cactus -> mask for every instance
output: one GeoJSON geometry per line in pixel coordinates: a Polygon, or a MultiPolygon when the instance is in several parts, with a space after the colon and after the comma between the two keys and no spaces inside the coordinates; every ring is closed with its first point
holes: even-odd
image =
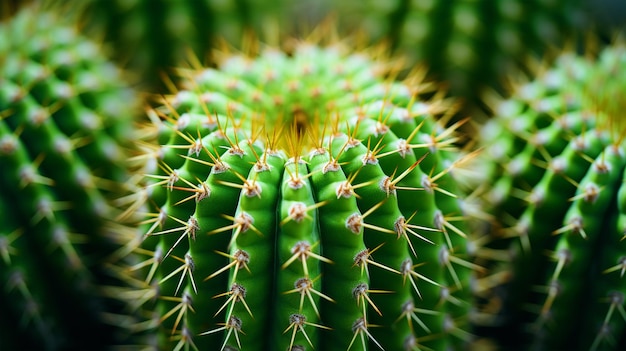
{"type": "Polygon", "coordinates": [[[347,29],[360,28],[374,40],[387,39],[393,48],[411,58],[413,62],[423,63],[429,67],[432,77],[438,81],[448,83],[453,96],[467,98],[470,107],[480,106],[482,102],[481,90],[488,88],[507,92],[502,80],[513,70],[518,70],[526,57],[532,54],[544,56],[550,46],[561,44],[572,36],[582,20],[582,0],[570,1],[566,0],[548,1],[543,0],[447,1],[419,0],[405,1],[347,0],[326,5],[338,13],[339,22],[347,29]]]}
{"type": "MultiPolygon", "coordinates": [[[[152,90],[156,88],[163,89],[160,74],[182,64],[190,51],[200,58],[206,59],[205,64],[211,63],[206,56],[212,48],[217,47],[218,41],[225,40],[232,45],[240,45],[243,37],[253,32],[258,36],[273,39],[279,26],[285,26],[290,6],[286,1],[248,0],[200,0],[196,1],[140,0],[125,1],[115,0],[90,0],[86,2],[73,0],[76,6],[87,6],[81,11],[88,32],[98,37],[104,36],[106,42],[112,44],[114,57],[128,64],[129,69],[138,74],[138,79],[152,90]]],[[[280,32],[287,33],[288,29],[282,28],[280,32]]]]}
{"type": "Polygon", "coordinates": [[[121,306],[100,296],[98,285],[112,284],[103,265],[106,256],[117,246],[116,239],[121,239],[128,227],[112,223],[116,214],[114,199],[121,195],[121,184],[127,177],[125,144],[131,138],[134,95],[123,83],[119,70],[105,60],[97,45],[79,34],[68,17],[46,6],[31,6],[23,9],[10,19],[0,24],[0,176],[1,191],[0,198],[0,348],[4,350],[18,350],[97,349],[112,341],[113,328],[104,323],[103,314],[121,306]]]}
{"type": "Polygon", "coordinates": [[[127,269],[134,303],[147,320],[134,329],[148,337],[146,342],[159,349],[280,350],[399,350],[459,348],[470,342],[471,280],[474,270],[463,208],[463,194],[454,180],[454,172],[474,156],[458,150],[456,130],[460,123],[445,127],[456,106],[436,93],[428,102],[417,99],[418,94],[436,90],[416,71],[405,82],[393,81],[398,69],[383,55],[348,52],[339,42],[329,44],[298,42],[286,51],[268,48],[256,56],[227,54],[216,68],[180,69],[179,74],[186,79],[180,90],[149,112],[151,122],[146,126],[145,152],[136,158],[146,161],[147,186],[136,198],[151,207],[145,217],[146,232],[135,252],[137,263],[127,269]]]}
{"type": "Polygon", "coordinates": [[[626,51],[623,46],[617,44],[603,50],[597,58],[567,53],[560,56],[553,68],[546,70],[533,81],[519,86],[511,98],[495,105],[496,117],[483,127],[481,134],[485,160],[477,163],[487,175],[486,205],[498,220],[494,231],[492,247],[508,250],[512,259],[493,265],[496,276],[510,276],[507,283],[497,288],[493,297],[504,300],[504,307],[500,315],[503,330],[517,338],[510,337],[508,346],[525,345],[522,349],[555,350],[617,350],[625,347],[626,318],[624,310],[625,231],[626,219],[624,178],[626,125],[622,116],[624,105],[626,51]]]}

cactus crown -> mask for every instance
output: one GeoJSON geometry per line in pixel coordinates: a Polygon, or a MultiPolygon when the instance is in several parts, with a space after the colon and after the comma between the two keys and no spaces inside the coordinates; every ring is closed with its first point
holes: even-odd
{"type": "Polygon", "coordinates": [[[149,183],[145,191],[151,210],[146,219],[147,233],[138,253],[145,257],[146,296],[159,298],[154,316],[160,323],[162,345],[222,345],[222,349],[366,349],[412,349],[423,342],[441,346],[463,343],[469,337],[464,331],[469,311],[469,278],[474,267],[469,262],[460,193],[450,178],[467,158],[456,147],[455,125],[447,127],[441,123],[454,108],[436,95],[431,101],[418,101],[421,84],[393,82],[394,70],[382,70],[364,55],[344,52],[341,46],[298,43],[289,54],[271,49],[252,59],[242,56],[230,56],[216,69],[204,69],[197,72],[184,71],[189,77],[183,88],[150,113],[151,122],[148,127],[157,143],[139,158],[148,159],[149,183]],[[371,325],[394,326],[394,336],[389,338],[371,325]]]}
{"type": "MultiPolygon", "coordinates": [[[[322,49],[319,45],[306,42],[291,42],[292,47],[284,50],[268,48],[258,57],[241,54],[223,54],[217,70],[212,68],[204,69],[196,63],[194,69],[178,71],[186,78],[192,78],[183,83],[182,89],[172,101],[175,105],[191,98],[191,94],[204,101],[206,106],[198,104],[197,109],[189,112],[208,115],[213,120],[207,123],[236,123],[244,125],[251,129],[250,135],[280,135],[281,148],[292,153],[294,145],[283,144],[287,140],[300,143],[304,153],[318,146],[316,140],[343,127],[348,118],[354,117],[359,107],[377,99],[393,104],[393,99],[409,104],[411,108],[428,108],[428,112],[439,114],[444,111],[453,112],[453,105],[440,101],[427,107],[412,96],[418,93],[425,93],[432,85],[421,81],[423,72],[413,72],[411,84],[400,84],[392,82],[400,69],[398,62],[382,55],[383,50],[348,54],[344,46],[337,43],[322,49]],[[228,121],[219,119],[226,116],[228,121]]],[[[385,117],[382,113],[378,118],[382,121],[385,117]]]]}

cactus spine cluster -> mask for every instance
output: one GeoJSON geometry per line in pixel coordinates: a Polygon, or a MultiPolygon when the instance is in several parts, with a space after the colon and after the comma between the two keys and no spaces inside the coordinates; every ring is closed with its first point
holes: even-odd
{"type": "Polygon", "coordinates": [[[113,330],[102,323],[102,313],[113,309],[97,292],[97,285],[110,283],[102,267],[106,253],[116,247],[115,236],[127,229],[111,224],[115,213],[113,199],[118,196],[118,183],[126,180],[126,145],[130,139],[134,96],[123,84],[120,72],[104,58],[98,46],[80,35],[72,25],[58,14],[41,7],[25,8],[9,20],[0,24],[0,158],[0,315],[0,346],[3,350],[46,349],[94,349],[109,342],[113,330]]]}
{"type": "Polygon", "coordinates": [[[139,272],[137,286],[143,286],[144,310],[150,318],[144,326],[158,329],[156,344],[162,349],[219,347],[224,350],[364,350],[368,349],[413,350],[425,346],[435,349],[457,348],[469,341],[470,279],[474,269],[467,243],[468,230],[461,205],[463,197],[454,181],[454,171],[473,156],[457,150],[456,125],[444,127],[445,119],[455,111],[451,103],[436,96],[430,101],[419,101],[417,96],[425,86],[416,74],[404,83],[382,76],[396,72],[363,54],[349,53],[340,44],[327,45],[297,43],[289,53],[269,48],[254,58],[236,54],[223,59],[218,69],[184,70],[182,75],[188,78],[182,88],[150,113],[153,141],[140,158],[147,161],[149,185],[143,195],[151,209],[145,218],[146,235],[136,253],[146,258],[130,268],[139,272]]]}
{"type": "Polygon", "coordinates": [[[623,120],[626,52],[623,46],[616,45],[602,51],[597,59],[564,53],[552,68],[539,75],[537,79],[518,88],[512,98],[498,104],[495,118],[481,129],[487,166],[491,165],[486,201],[490,212],[500,219],[492,246],[511,250],[511,261],[500,267],[511,274],[510,282],[504,286],[504,329],[511,335],[525,335],[513,341],[530,349],[613,350],[623,348],[626,318],[624,314],[626,245],[624,238],[626,226],[625,147],[626,126],[623,120]]]}

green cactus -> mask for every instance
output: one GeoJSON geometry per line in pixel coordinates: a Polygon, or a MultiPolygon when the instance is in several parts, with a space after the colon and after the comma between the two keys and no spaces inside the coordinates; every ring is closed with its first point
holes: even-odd
{"type": "Polygon", "coordinates": [[[625,344],[626,318],[624,307],[626,257],[625,222],[626,218],[624,177],[626,125],[622,116],[624,108],[626,49],[616,44],[602,51],[597,58],[565,54],[561,55],[553,68],[546,70],[534,81],[521,85],[511,98],[495,105],[496,116],[481,131],[485,160],[477,163],[487,175],[486,205],[498,220],[494,233],[492,247],[508,249],[512,259],[494,265],[494,271],[510,276],[508,283],[496,289],[495,299],[502,299],[505,307],[499,317],[509,335],[519,335],[509,339],[511,344],[526,345],[523,349],[554,350],[622,350],[625,344]]]}
{"type": "Polygon", "coordinates": [[[217,69],[179,70],[186,79],[180,91],[162,101],[161,106],[151,111],[145,153],[137,157],[146,161],[149,184],[136,198],[146,200],[151,209],[145,218],[146,234],[135,254],[144,258],[128,269],[135,278],[131,293],[147,320],[135,329],[146,334],[148,343],[160,349],[323,350],[414,350],[424,346],[436,349],[458,348],[470,342],[469,323],[472,296],[470,281],[476,266],[472,265],[462,195],[453,178],[455,170],[474,157],[457,149],[456,125],[443,127],[456,107],[437,93],[431,101],[419,101],[416,95],[429,89],[416,73],[403,83],[393,81],[397,68],[380,64],[389,58],[348,52],[338,43],[325,46],[300,42],[285,52],[269,48],[254,58],[239,54],[225,57],[217,69]]]}
{"type": "Polygon", "coordinates": [[[128,64],[129,69],[138,74],[138,79],[153,90],[157,87],[163,90],[161,73],[180,65],[188,58],[190,52],[201,58],[205,65],[213,62],[207,56],[212,49],[221,46],[220,41],[224,40],[231,45],[241,45],[244,37],[254,35],[268,39],[276,39],[277,33],[288,33],[288,28],[277,28],[288,24],[287,18],[290,13],[291,4],[283,0],[276,1],[260,0],[204,0],[184,1],[162,0],[95,0],[81,1],[74,0],[76,6],[87,5],[82,12],[87,32],[92,33],[97,37],[104,37],[105,41],[112,45],[114,57],[128,64]]]}
{"type": "Polygon", "coordinates": [[[582,22],[582,0],[495,0],[491,1],[469,0],[444,1],[424,0],[394,0],[388,1],[366,0],[329,1],[327,6],[337,12],[340,24],[348,30],[361,29],[374,40],[386,39],[394,50],[408,56],[412,61],[427,65],[433,78],[438,81],[447,83],[453,96],[466,98],[470,108],[481,104],[482,90],[487,88],[504,90],[508,87],[501,85],[508,73],[519,68],[530,54],[545,56],[550,46],[562,44],[564,40],[571,39],[576,27],[582,22]]]}
{"type": "Polygon", "coordinates": [[[132,132],[134,93],[124,86],[119,70],[103,58],[98,46],[79,34],[69,18],[46,7],[26,7],[8,21],[0,23],[0,160],[0,292],[0,348],[4,350],[49,349],[96,349],[112,341],[114,329],[104,323],[103,314],[121,306],[100,296],[98,286],[112,283],[103,266],[104,261],[129,229],[123,225],[112,223],[117,211],[114,199],[122,195],[121,184],[127,177],[126,160],[128,152],[125,146],[132,132]]]}

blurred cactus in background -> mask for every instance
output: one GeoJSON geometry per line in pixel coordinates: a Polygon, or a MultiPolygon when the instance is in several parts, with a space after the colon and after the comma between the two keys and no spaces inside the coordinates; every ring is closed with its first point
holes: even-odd
{"type": "Polygon", "coordinates": [[[573,35],[579,28],[583,19],[581,0],[497,0],[493,1],[467,0],[442,1],[430,0],[397,0],[387,1],[365,0],[328,2],[338,14],[340,27],[361,29],[374,40],[387,40],[395,52],[408,55],[412,63],[425,64],[434,80],[448,85],[452,95],[465,98],[471,111],[480,101],[484,88],[504,90],[503,80],[507,72],[518,70],[524,65],[529,56],[541,57],[549,52],[549,48],[573,39],[573,35]]]}
{"type": "Polygon", "coordinates": [[[163,0],[87,0],[83,19],[87,32],[97,37],[103,36],[106,43],[110,44],[115,58],[125,62],[124,66],[134,72],[142,85],[149,89],[164,88],[160,84],[163,76],[159,73],[172,73],[166,71],[182,64],[192,54],[201,59],[206,65],[210,63],[206,57],[221,40],[233,45],[240,46],[245,36],[257,36],[272,40],[281,33],[287,33],[291,30],[288,19],[290,2],[285,0],[201,0],[185,1],[163,0]]]}
{"type": "Polygon", "coordinates": [[[502,262],[493,261],[493,276],[503,278],[493,291],[492,301],[503,303],[503,309],[497,312],[499,336],[507,349],[518,347],[523,350],[619,350],[626,348],[626,317],[625,313],[626,281],[623,276],[626,269],[626,192],[624,171],[626,164],[626,120],[623,115],[626,108],[626,48],[621,44],[614,44],[597,55],[580,56],[574,53],[562,53],[550,69],[544,69],[530,82],[519,85],[509,99],[493,104],[496,116],[480,129],[481,146],[485,148],[481,161],[475,164],[487,175],[481,185],[486,190],[484,210],[494,216],[495,224],[490,233],[490,248],[502,250],[496,255],[502,262]]]}
{"type": "Polygon", "coordinates": [[[59,8],[49,12],[45,7],[32,6],[26,8],[0,24],[0,146],[0,292],[0,348],[4,350],[37,350],[95,349],[111,340],[115,329],[103,323],[104,314],[117,307],[100,296],[99,285],[112,283],[103,265],[108,255],[120,245],[115,241],[124,231],[133,229],[113,222],[118,211],[113,201],[122,195],[123,182],[129,179],[126,162],[133,137],[133,117],[138,111],[138,98],[124,83],[122,72],[106,59],[97,45],[78,33],[72,22],[59,8]]]}

